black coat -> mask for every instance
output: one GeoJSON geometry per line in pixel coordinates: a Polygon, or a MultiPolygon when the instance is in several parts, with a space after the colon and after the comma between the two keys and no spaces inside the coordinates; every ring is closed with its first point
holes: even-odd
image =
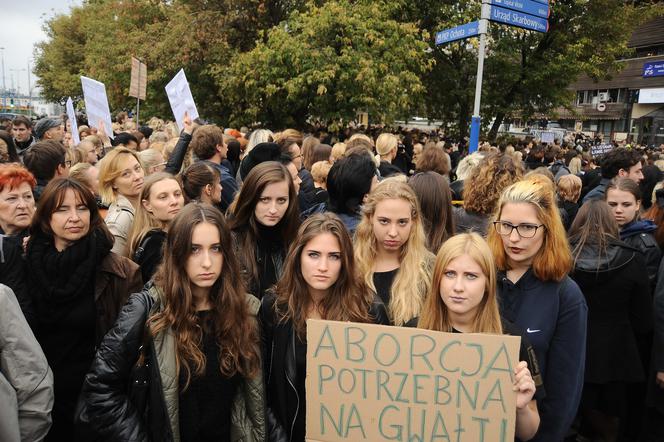
{"type": "Polygon", "coordinates": [[[637,335],[648,332],[652,325],[652,311],[649,284],[643,256],[638,251],[619,241],[611,240],[606,255],[600,257],[596,246],[587,244],[577,259],[571,276],[582,290],[588,306],[587,339],[586,352],[585,383],[603,384],[611,382],[639,382],[645,379],[637,342],[637,335]]]}
{"type": "Polygon", "coordinates": [[[647,405],[656,408],[662,414],[664,414],[664,389],[659,387],[655,381],[656,372],[664,372],[664,259],[659,268],[659,276],[657,285],[654,294],[654,333],[652,358],[649,376],[647,384],[647,405]]]}
{"type": "MultiPolygon", "coordinates": [[[[306,376],[306,373],[297,373],[295,354],[295,334],[291,321],[281,322],[277,320],[274,306],[276,298],[272,293],[263,298],[259,315],[262,332],[264,375],[266,386],[266,405],[268,441],[273,442],[290,442],[290,432],[298,413],[304,413],[295,387],[298,383],[296,378],[306,376]]],[[[384,305],[376,295],[369,312],[375,324],[389,325],[389,318],[384,305]]]]}

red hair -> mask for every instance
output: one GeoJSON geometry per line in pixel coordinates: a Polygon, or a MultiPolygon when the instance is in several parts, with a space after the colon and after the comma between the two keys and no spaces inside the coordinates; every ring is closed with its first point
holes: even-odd
{"type": "Polygon", "coordinates": [[[0,164],[0,191],[3,191],[7,186],[11,191],[26,181],[33,190],[36,185],[36,181],[32,173],[31,173],[23,166],[17,163],[7,163],[3,164],[0,164]]]}

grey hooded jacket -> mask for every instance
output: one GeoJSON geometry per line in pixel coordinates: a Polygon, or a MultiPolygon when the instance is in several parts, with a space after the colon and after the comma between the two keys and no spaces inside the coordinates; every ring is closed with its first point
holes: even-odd
{"type": "Polygon", "coordinates": [[[51,425],[51,413],[54,398],[53,383],[53,376],[45,356],[25,319],[15,295],[9,287],[0,284],[0,440],[4,442],[25,441],[40,441],[44,439],[51,425]]]}

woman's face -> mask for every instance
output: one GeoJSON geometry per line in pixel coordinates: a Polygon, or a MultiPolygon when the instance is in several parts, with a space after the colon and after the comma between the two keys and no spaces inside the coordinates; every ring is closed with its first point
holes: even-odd
{"type": "Polygon", "coordinates": [[[50,226],[54,236],[54,243],[57,250],[61,251],[65,249],[70,245],[88,234],[90,227],[90,211],[76,192],[72,189],[67,189],[62,202],[51,215],[50,226]]]}
{"type": "Polygon", "coordinates": [[[621,228],[625,225],[635,220],[636,217],[640,209],[640,201],[637,201],[633,194],[627,191],[615,189],[608,190],[606,199],[607,203],[610,207],[616,221],[621,228]]]}
{"type": "Polygon", "coordinates": [[[452,260],[451,260],[443,270],[439,291],[442,300],[449,312],[453,324],[458,319],[465,323],[475,317],[479,306],[484,296],[487,284],[487,278],[479,264],[469,254],[464,254],[452,260]]]}
{"type": "Polygon", "coordinates": [[[374,214],[372,217],[372,228],[379,248],[389,252],[395,252],[400,250],[403,245],[407,243],[413,225],[412,212],[412,208],[409,202],[403,199],[386,199],[377,203],[374,214]]]}
{"type": "Polygon", "coordinates": [[[91,166],[86,172],[87,180],[88,178],[88,183],[95,196],[99,196],[99,171],[96,166],[91,166]]]}
{"type": "MultiPolygon", "coordinates": [[[[527,238],[520,236],[516,228],[512,230],[510,234],[506,235],[500,235],[503,243],[504,250],[508,258],[508,262],[512,268],[517,267],[529,267],[543,245],[545,227],[537,227],[533,237],[527,238]]],[[[521,230],[529,229],[542,224],[538,217],[536,209],[531,203],[505,203],[502,209],[499,221],[508,226],[519,226],[521,225],[528,226],[521,230]]]]}
{"type": "Polygon", "coordinates": [[[143,168],[133,155],[127,154],[122,154],[118,161],[118,169],[121,173],[112,183],[114,190],[119,194],[124,196],[130,200],[139,196],[143,186],[144,174],[143,168]]]}
{"type": "Polygon", "coordinates": [[[269,184],[265,187],[256,204],[254,215],[259,223],[265,226],[270,227],[275,226],[284,216],[289,206],[289,187],[287,181],[282,181],[269,184]]]}
{"type": "Polygon", "coordinates": [[[220,276],[223,263],[222,245],[218,228],[214,225],[206,222],[203,222],[194,227],[192,234],[192,242],[190,254],[187,260],[186,267],[186,272],[191,284],[192,291],[201,293],[203,292],[208,293],[211,288],[220,276]]]}
{"type": "Polygon", "coordinates": [[[176,180],[168,178],[157,182],[151,186],[150,191],[149,198],[142,201],[143,207],[157,220],[163,222],[168,223],[177,215],[184,205],[184,198],[179,184],[176,180]]]}
{"type": "Polygon", "coordinates": [[[336,237],[329,233],[321,233],[309,241],[304,247],[301,254],[301,267],[302,275],[309,288],[310,293],[319,295],[325,295],[328,291],[337,281],[341,270],[341,252],[339,243],[336,237]]]}
{"type": "Polygon", "coordinates": [[[27,182],[23,182],[11,190],[7,185],[0,193],[0,226],[6,235],[13,235],[29,227],[35,210],[35,203],[31,187],[27,182]]]}

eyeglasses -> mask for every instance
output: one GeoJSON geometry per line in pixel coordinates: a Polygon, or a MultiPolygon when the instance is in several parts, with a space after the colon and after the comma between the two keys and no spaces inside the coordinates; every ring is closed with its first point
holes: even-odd
{"type": "Polygon", "coordinates": [[[514,225],[508,222],[502,221],[496,221],[493,223],[495,229],[497,233],[503,236],[510,236],[515,228],[518,235],[523,238],[531,238],[535,236],[538,229],[544,226],[543,224],[535,225],[537,224],[531,224],[523,223],[525,224],[514,225]]]}

